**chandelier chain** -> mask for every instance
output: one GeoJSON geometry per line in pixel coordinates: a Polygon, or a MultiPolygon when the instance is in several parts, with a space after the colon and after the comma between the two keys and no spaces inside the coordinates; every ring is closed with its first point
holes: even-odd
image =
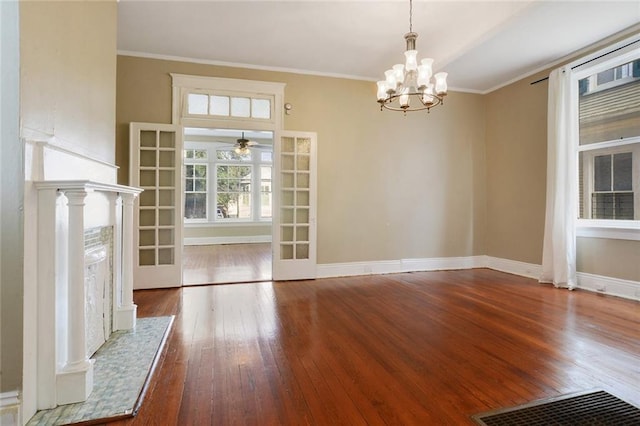
{"type": "Polygon", "coordinates": [[[410,26],[409,31],[410,33],[413,32],[412,29],[412,0],[410,0],[410,9],[409,20],[410,26]]]}

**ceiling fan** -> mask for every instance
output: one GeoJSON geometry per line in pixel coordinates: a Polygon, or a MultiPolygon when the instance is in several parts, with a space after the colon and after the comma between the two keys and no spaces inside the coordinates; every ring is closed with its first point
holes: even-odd
{"type": "Polygon", "coordinates": [[[244,132],[242,132],[242,137],[236,140],[235,148],[235,152],[238,154],[245,155],[249,152],[249,148],[266,149],[272,149],[272,146],[266,145],[262,145],[257,142],[244,138],[244,132]]]}

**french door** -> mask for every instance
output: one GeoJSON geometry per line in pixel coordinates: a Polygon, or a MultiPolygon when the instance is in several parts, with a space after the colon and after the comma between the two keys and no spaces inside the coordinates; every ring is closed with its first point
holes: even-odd
{"type": "Polygon", "coordinates": [[[182,193],[182,128],[174,125],[145,123],[130,123],[130,185],[140,187],[144,190],[136,201],[134,220],[134,254],[133,265],[134,289],[177,287],[182,285],[182,221],[183,216],[182,193]]]}
{"type": "Polygon", "coordinates": [[[274,209],[272,230],[273,262],[273,280],[284,280],[311,279],[316,278],[316,228],[317,134],[308,132],[281,131],[279,135],[279,143],[275,143],[276,175],[274,181],[274,209]]]}
{"type": "MultiPolygon", "coordinates": [[[[175,125],[144,123],[130,123],[130,185],[145,189],[136,202],[134,225],[134,289],[174,287],[182,286],[182,223],[183,219],[182,182],[182,128],[175,125]]],[[[277,175],[274,180],[274,206],[272,231],[273,263],[273,280],[312,279],[316,277],[316,253],[317,233],[316,229],[317,159],[317,134],[309,132],[282,131],[274,148],[277,175]]]]}

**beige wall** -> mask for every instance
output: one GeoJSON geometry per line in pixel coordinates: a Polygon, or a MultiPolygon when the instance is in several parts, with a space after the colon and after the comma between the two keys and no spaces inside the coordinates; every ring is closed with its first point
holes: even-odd
{"type": "MultiPolygon", "coordinates": [[[[547,71],[519,81],[486,95],[487,134],[486,138],[487,160],[487,255],[541,265],[545,214],[547,129],[546,124],[548,86],[546,81],[534,85],[530,83],[548,75],[547,71]]],[[[640,281],[640,242],[636,241],[593,238],[577,238],[577,271],[629,280],[640,281]]]]}
{"type": "Polygon", "coordinates": [[[485,253],[484,217],[485,199],[484,129],[484,101],[481,95],[450,93],[446,105],[431,112],[403,114],[380,111],[375,99],[375,84],[371,82],[213,66],[209,65],[119,56],[117,88],[117,163],[120,167],[119,183],[128,183],[128,123],[134,121],[168,123],[171,119],[171,87],[170,72],[280,82],[286,83],[285,101],[293,104],[293,114],[285,117],[285,129],[318,132],[318,263],[327,263],[472,255],[485,253]]]}
{"type": "Polygon", "coordinates": [[[115,84],[117,25],[117,6],[115,1],[68,2],[60,1],[20,1],[21,61],[21,122],[24,135],[56,136],[54,143],[78,153],[110,163],[114,163],[115,151],[114,123],[115,119],[115,84]]]}
{"type": "MultiPolygon", "coordinates": [[[[43,169],[48,179],[90,179],[111,174],[111,181],[115,181],[115,169],[107,164],[115,162],[115,99],[117,19],[117,5],[115,0],[82,2],[42,1],[20,1],[20,103],[21,135],[25,138],[24,199],[24,258],[29,260],[24,270],[24,311],[19,313],[24,319],[24,342],[15,349],[23,352],[22,387],[23,416],[27,420],[36,410],[37,364],[37,267],[38,240],[37,233],[37,198],[31,180],[41,179],[43,169]],[[64,150],[47,149],[43,158],[28,155],[33,151],[33,141],[45,141],[64,150]],[[74,154],[60,154],[66,150],[74,154]]],[[[19,377],[21,369],[12,370],[19,377]]],[[[17,304],[13,309],[20,309],[17,304]]]]}
{"type": "Polygon", "coordinates": [[[547,85],[546,81],[533,85],[529,84],[544,75],[540,75],[527,78],[486,95],[486,106],[487,188],[487,254],[491,256],[536,264],[541,264],[544,226],[546,187],[546,157],[547,149],[546,138],[547,85]]]}
{"type": "Polygon", "coordinates": [[[635,281],[640,281],[640,241],[618,240],[595,238],[577,238],[577,267],[578,271],[599,275],[635,281]]]}

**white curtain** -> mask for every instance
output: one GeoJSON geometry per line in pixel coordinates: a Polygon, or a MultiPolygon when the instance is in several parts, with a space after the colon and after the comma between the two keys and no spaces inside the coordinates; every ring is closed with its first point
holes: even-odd
{"type": "Polygon", "coordinates": [[[571,97],[571,68],[565,67],[552,71],[549,78],[548,108],[547,173],[546,211],[541,282],[551,282],[557,287],[572,288],[576,286],[576,246],[575,227],[577,215],[577,182],[576,129],[571,97]]]}

